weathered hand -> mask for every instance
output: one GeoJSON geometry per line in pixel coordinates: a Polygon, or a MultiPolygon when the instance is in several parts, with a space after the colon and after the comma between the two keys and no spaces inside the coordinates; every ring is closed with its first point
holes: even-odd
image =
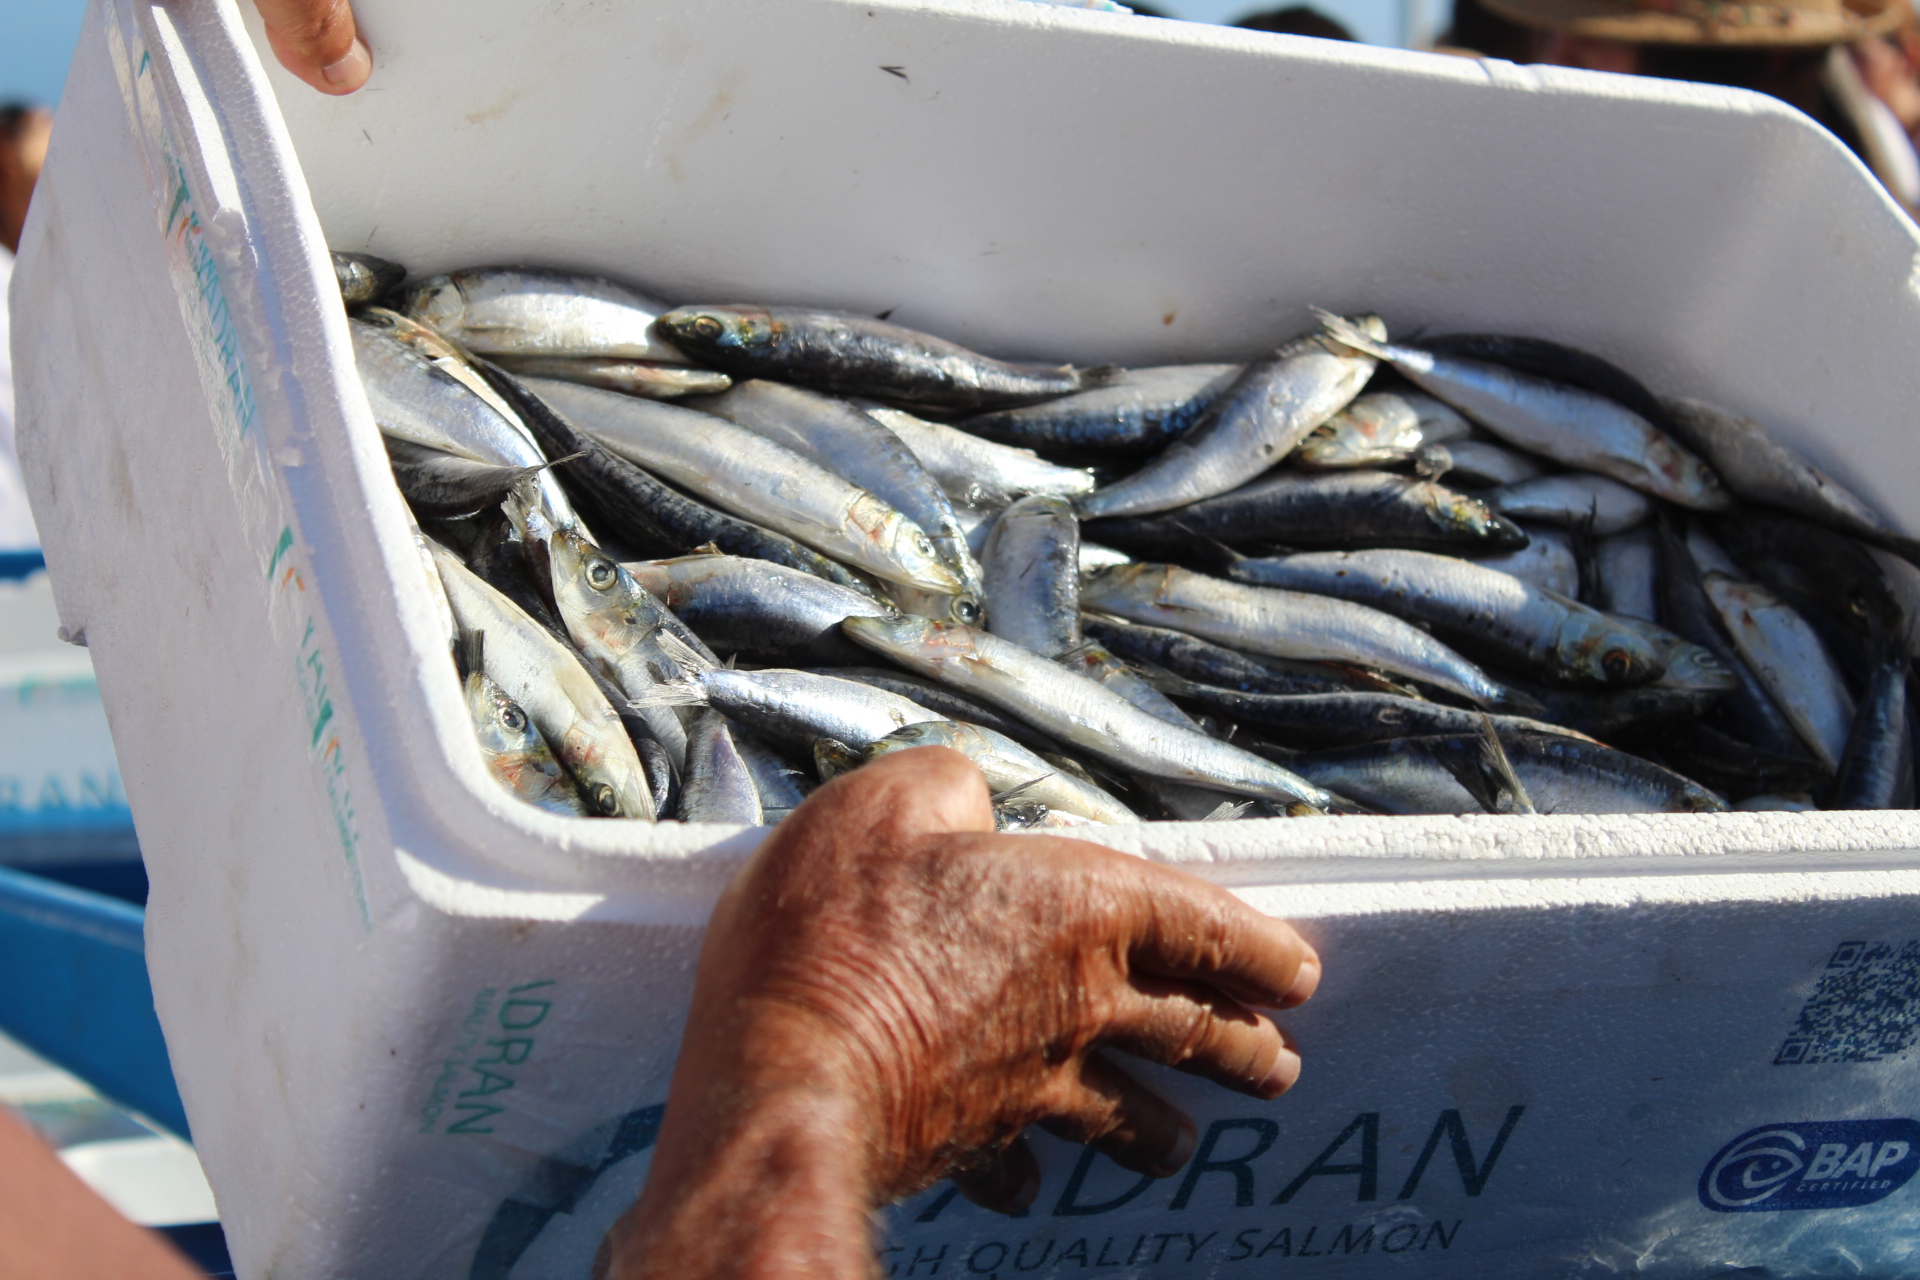
{"type": "Polygon", "coordinates": [[[1318,957],[1292,930],[1189,875],[1079,841],[992,834],[989,795],[978,771],[956,752],[930,747],[887,757],[822,787],[767,840],[721,897],[702,948],[689,1020],[646,1193],[609,1236],[601,1261],[611,1276],[865,1276],[874,1269],[871,1210],[950,1175],[978,1203],[1011,1212],[1038,1193],[1038,1168],[1019,1135],[1029,1123],[1092,1145],[1130,1169],[1166,1177],[1184,1164],[1195,1144],[1192,1121],[1095,1050],[1109,1048],[1181,1068],[1256,1097],[1276,1097],[1296,1080],[1300,1060],[1259,1007],[1291,1007],[1310,996],[1320,977],[1318,957]]]}
{"type": "Polygon", "coordinates": [[[367,44],[359,37],[349,0],[256,0],[274,53],[284,67],[321,92],[338,95],[353,92],[366,82],[373,66],[367,44]]]}

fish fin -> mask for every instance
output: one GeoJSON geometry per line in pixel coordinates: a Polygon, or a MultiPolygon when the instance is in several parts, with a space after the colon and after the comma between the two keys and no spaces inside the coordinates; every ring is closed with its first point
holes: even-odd
{"type": "Polygon", "coordinates": [[[1484,750],[1476,743],[1468,755],[1434,752],[1436,761],[1465,789],[1482,811],[1489,814],[1500,813],[1501,786],[1493,774],[1484,750]]]}
{"type": "Polygon", "coordinates": [[[1118,380],[1126,371],[1121,365],[1106,364],[1077,370],[1082,391],[1096,389],[1110,385],[1118,380]]]}
{"type": "Polygon", "coordinates": [[[456,639],[454,653],[457,668],[463,679],[475,673],[484,673],[484,648],[485,630],[459,628],[456,639]]]}
{"type": "Polygon", "coordinates": [[[990,801],[997,806],[1017,799],[1046,780],[1056,775],[1052,770],[1022,782],[1006,790],[992,795],[990,801]]]}
{"type": "Polygon", "coordinates": [[[1598,516],[1598,498],[1593,498],[1586,512],[1575,516],[1569,527],[1569,541],[1575,558],[1577,583],[1576,596],[1578,601],[1591,607],[1597,607],[1602,580],[1599,566],[1598,547],[1599,540],[1595,532],[1598,516]]]}
{"type": "Polygon", "coordinates": [[[1311,311],[1321,322],[1327,336],[1344,345],[1379,358],[1387,358],[1386,346],[1343,317],[1321,308],[1315,307],[1311,311]]]}
{"type": "Polygon", "coordinates": [[[1490,715],[1482,711],[1480,719],[1482,734],[1492,769],[1514,802],[1517,812],[1534,815],[1537,811],[1525,787],[1515,771],[1500,739],[1490,715]]]}
{"type": "Polygon", "coordinates": [[[1204,823],[1220,822],[1237,820],[1252,807],[1253,801],[1232,802],[1223,800],[1219,805],[1199,820],[1204,823]]]}
{"type": "Polygon", "coordinates": [[[1510,812],[1531,814],[1536,812],[1523,786],[1514,772],[1489,716],[1482,712],[1480,733],[1474,745],[1477,749],[1464,753],[1436,754],[1437,760],[1473,798],[1487,814],[1500,814],[1503,810],[1503,797],[1511,800],[1510,812]]]}

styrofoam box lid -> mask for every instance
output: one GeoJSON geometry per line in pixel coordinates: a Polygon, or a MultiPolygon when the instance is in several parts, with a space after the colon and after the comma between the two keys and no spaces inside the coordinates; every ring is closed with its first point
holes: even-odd
{"type": "MultiPolygon", "coordinates": [[[[472,797],[487,788],[425,605],[379,577],[419,572],[350,355],[323,248],[373,252],[423,273],[498,261],[575,267],[627,278],[673,301],[801,302],[878,312],[1002,356],[1137,363],[1247,358],[1308,326],[1310,306],[1378,310],[1399,334],[1430,327],[1526,333],[1586,346],[1625,365],[1662,393],[1699,393],[1755,417],[1911,528],[1920,528],[1919,443],[1910,427],[1920,336],[1920,235],[1837,140],[1775,100],[1734,90],[1391,50],[998,0],[664,0],[527,7],[510,0],[358,0],[377,68],[367,88],[345,99],[319,96],[276,67],[247,11],[298,164],[266,142],[246,162],[255,174],[284,162],[293,198],[280,206],[257,184],[244,192],[265,269],[278,280],[329,501],[309,506],[305,537],[365,571],[325,583],[370,751],[411,771],[389,803],[537,882],[574,883],[597,852],[679,864],[716,843],[716,829],[570,822],[472,797]]],[[[1903,814],[1325,819],[1104,830],[1100,838],[1244,885],[1292,884],[1289,911],[1312,913],[1317,885],[1349,906],[1526,899],[1553,877],[1686,872],[1910,865],[1920,825],[1903,814]]],[[[232,113],[259,72],[238,66],[203,68],[232,113]]],[[[260,136],[278,142],[280,125],[265,106],[260,136]]],[[[730,860],[754,842],[744,832],[723,845],[730,860]]]]}

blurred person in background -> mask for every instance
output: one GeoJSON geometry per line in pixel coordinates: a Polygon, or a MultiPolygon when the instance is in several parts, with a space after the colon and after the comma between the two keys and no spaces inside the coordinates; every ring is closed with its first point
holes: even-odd
{"type": "Polygon", "coordinates": [[[1232,25],[1244,29],[1305,36],[1351,42],[1356,38],[1340,23],[1309,6],[1296,5],[1288,7],[1250,13],[1236,20],[1232,25]]]}
{"type": "MultiPolygon", "coordinates": [[[[52,111],[39,107],[13,103],[0,106],[0,301],[6,298],[13,264],[34,186],[45,158],[52,129],[52,111]]],[[[13,383],[11,374],[9,310],[0,304],[0,551],[38,546],[38,541],[14,452],[13,383]]]]}
{"type": "Polygon", "coordinates": [[[1920,32],[1910,0],[1784,0],[1751,4],[1718,0],[1457,0],[1453,26],[1439,42],[1441,51],[1744,88],[1773,96],[1807,113],[1852,148],[1910,214],[1920,205],[1920,158],[1914,145],[1920,122],[1920,32]]]}

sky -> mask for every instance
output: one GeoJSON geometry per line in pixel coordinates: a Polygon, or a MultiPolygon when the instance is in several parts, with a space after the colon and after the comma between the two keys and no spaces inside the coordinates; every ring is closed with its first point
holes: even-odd
{"type": "MultiPolygon", "coordinates": [[[[0,102],[22,99],[54,105],[57,100],[86,9],[85,0],[0,0],[0,102]]],[[[1340,21],[1367,43],[1391,45],[1403,42],[1402,15],[1406,0],[1310,0],[1319,10],[1340,21]]],[[[1195,21],[1227,22],[1256,9],[1280,7],[1291,0],[1159,0],[1156,7],[1173,15],[1195,21]]],[[[1436,0],[1423,0],[1429,12],[1436,8],[1436,0]]]]}
{"type": "Polygon", "coordinates": [[[0,102],[24,99],[49,105],[57,102],[85,12],[85,0],[0,0],[0,102]]]}

